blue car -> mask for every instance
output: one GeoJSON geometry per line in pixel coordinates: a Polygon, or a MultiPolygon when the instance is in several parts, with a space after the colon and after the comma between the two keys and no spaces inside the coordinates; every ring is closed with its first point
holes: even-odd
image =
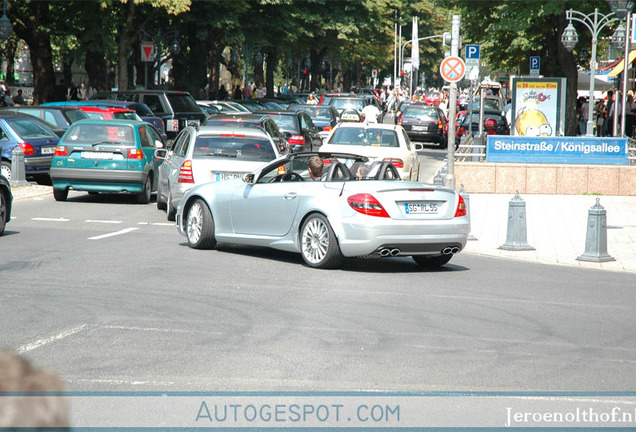
{"type": "Polygon", "coordinates": [[[32,116],[13,112],[2,112],[0,116],[0,174],[10,181],[12,177],[12,154],[14,149],[19,146],[24,153],[26,179],[31,179],[48,184],[51,162],[57,145],[60,138],[42,121],[32,116]]]}
{"type": "Polygon", "coordinates": [[[12,195],[10,183],[0,174],[0,235],[2,235],[5,229],[6,225],[11,219],[12,199],[12,195]]]}
{"type": "Polygon", "coordinates": [[[138,203],[145,204],[150,201],[152,192],[156,190],[158,170],[161,161],[154,156],[155,149],[165,147],[165,142],[157,130],[149,123],[136,120],[91,120],[78,121],[71,125],[60,141],[53,158],[50,171],[54,197],[58,201],[66,201],[70,189],[92,193],[104,192],[109,193],[127,192],[135,194],[138,203]]]}

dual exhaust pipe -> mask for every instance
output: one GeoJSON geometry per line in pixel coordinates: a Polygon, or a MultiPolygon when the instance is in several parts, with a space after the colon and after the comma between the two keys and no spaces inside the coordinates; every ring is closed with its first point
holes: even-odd
{"type": "MultiPolygon", "coordinates": [[[[380,256],[384,257],[393,256],[393,257],[398,256],[401,252],[401,250],[397,248],[383,248],[378,251],[380,256]]],[[[455,254],[460,252],[460,248],[456,246],[449,246],[442,249],[442,254],[446,255],[455,254]]]]}

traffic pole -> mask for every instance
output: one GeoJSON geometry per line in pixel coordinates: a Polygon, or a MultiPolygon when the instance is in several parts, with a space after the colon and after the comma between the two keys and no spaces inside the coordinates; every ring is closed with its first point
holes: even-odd
{"type": "MultiPolygon", "coordinates": [[[[447,154],[447,165],[446,186],[451,189],[455,190],[454,162],[455,152],[455,134],[456,126],[455,121],[456,113],[457,91],[457,85],[455,81],[450,83],[449,120],[447,154]]],[[[459,52],[459,43],[461,20],[461,15],[453,15],[452,21],[451,38],[451,56],[457,57],[459,52]]]]}

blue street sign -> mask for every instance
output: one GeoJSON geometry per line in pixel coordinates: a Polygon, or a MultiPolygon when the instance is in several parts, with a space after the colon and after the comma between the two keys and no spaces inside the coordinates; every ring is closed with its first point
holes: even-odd
{"type": "Polygon", "coordinates": [[[539,71],[540,69],[540,57],[538,56],[531,56],[530,59],[530,68],[531,72],[533,70],[539,71]]]}
{"type": "Polygon", "coordinates": [[[466,51],[465,58],[468,59],[479,59],[480,57],[480,45],[466,45],[466,51]]]}

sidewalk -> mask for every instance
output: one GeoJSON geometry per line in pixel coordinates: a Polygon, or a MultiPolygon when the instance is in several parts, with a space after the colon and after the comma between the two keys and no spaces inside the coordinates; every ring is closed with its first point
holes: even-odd
{"type": "MultiPolygon", "coordinates": [[[[636,197],[563,195],[520,195],[525,202],[527,241],[535,250],[531,251],[511,251],[499,249],[507,240],[507,232],[509,203],[515,194],[469,194],[469,206],[471,222],[471,234],[476,240],[469,240],[464,252],[550,264],[619,271],[636,272],[636,197]],[[606,211],[607,223],[607,252],[615,261],[600,263],[579,261],[575,259],[585,252],[589,209],[595,205],[597,197],[606,211]]],[[[53,193],[50,186],[30,185],[12,188],[14,200],[28,199],[53,193]]]]}

